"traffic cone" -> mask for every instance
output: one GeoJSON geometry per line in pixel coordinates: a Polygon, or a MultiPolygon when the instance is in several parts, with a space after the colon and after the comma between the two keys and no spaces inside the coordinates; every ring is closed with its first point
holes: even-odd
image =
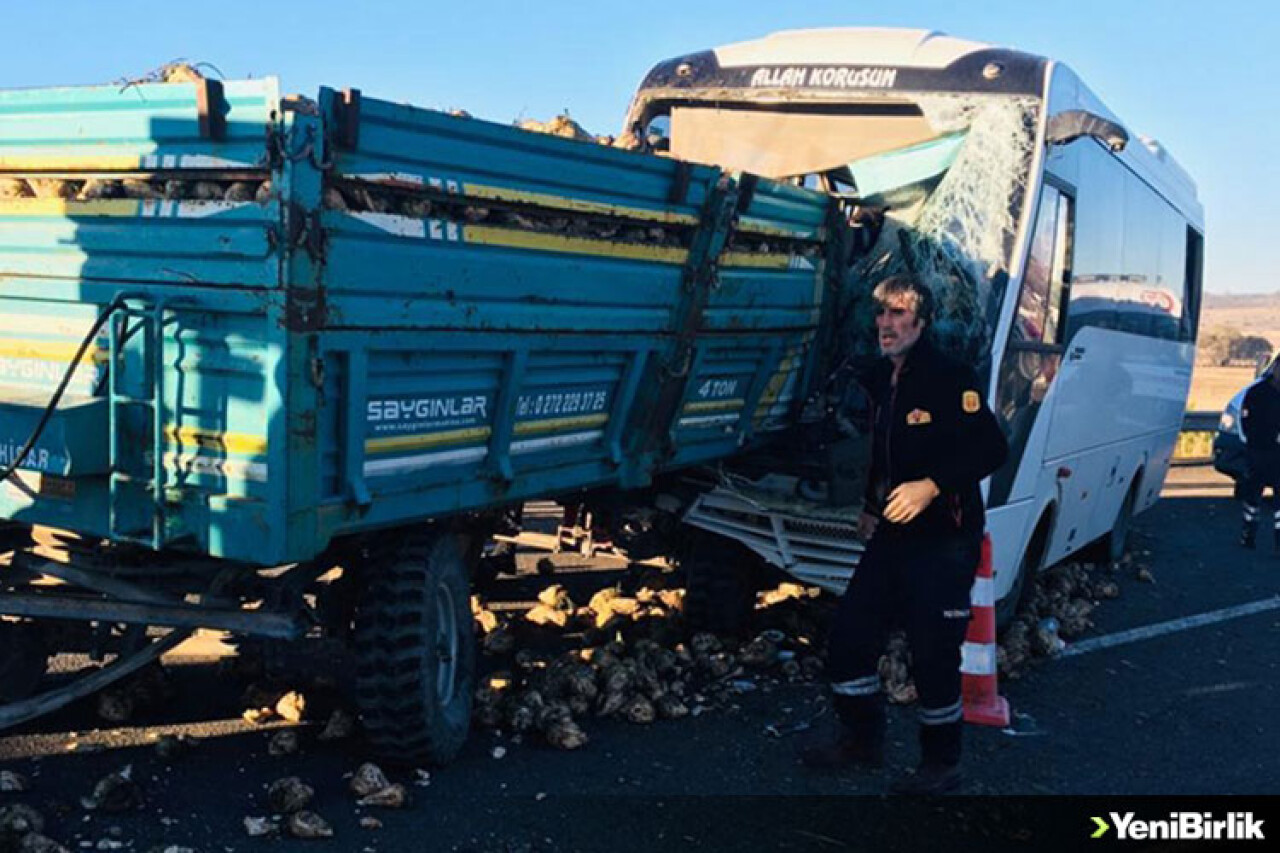
{"type": "Polygon", "coordinates": [[[983,539],[980,563],[971,593],[971,618],[962,652],[961,672],[964,719],[969,723],[1006,727],[1010,721],[1010,709],[1007,700],[998,694],[996,657],[997,653],[991,540],[989,534],[983,539]]]}

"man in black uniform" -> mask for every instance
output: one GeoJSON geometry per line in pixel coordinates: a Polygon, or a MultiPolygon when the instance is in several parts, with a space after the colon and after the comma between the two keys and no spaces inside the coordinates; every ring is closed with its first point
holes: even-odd
{"type": "Polygon", "coordinates": [[[1241,483],[1241,495],[1243,506],[1243,525],[1241,544],[1244,548],[1254,549],[1262,494],[1264,487],[1271,486],[1275,503],[1274,524],[1275,547],[1280,551],[1280,357],[1272,364],[1263,380],[1255,384],[1246,392],[1241,409],[1241,422],[1246,444],[1247,473],[1241,483]]]}
{"type": "Polygon", "coordinates": [[[924,336],[933,314],[932,292],[909,276],[893,276],[876,287],[878,342],[882,356],[865,384],[876,409],[867,507],[860,526],[871,539],[838,609],[829,640],[828,669],[842,730],[833,741],[806,749],[801,757],[809,766],[876,765],[882,762],[885,718],[877,666],[891,628],[905,628],[913,660],[912,672],[918,693],[922,762],[917,770],[893,783],[897,793],[939,793],[958,786],[963,712],[961,701],[961,649],[970,617],[970,594],[979,561],[985,520],[979,482],[998,468],[1007,453],[1007,442],[985,401],[974,371],[937,351],[924,336]]]}

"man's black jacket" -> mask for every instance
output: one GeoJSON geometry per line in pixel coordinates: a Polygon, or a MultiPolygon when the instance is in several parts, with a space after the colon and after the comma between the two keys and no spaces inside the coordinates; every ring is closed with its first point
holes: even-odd
{"type": "Polygon", "coordinates": [[[867,509],[875,514],[882,511],[889,495],[900,483],[930,478],[941,492],[917,518],[903,526],[881,519],[879,533],[892,536],[937,537],[960,534],[980,538],[986,522],[979,483],[1004,463],[1008,449],[1006,439],[986,401],[973,369],[939,352],[924,336],[909,351],[894,386],[892,362],[883,357],[867,375],[865,384],[875,407],[875,430],[867,509]]]}
{"type": "Polygon", "coordinates": [[[1272,456],[1280,454],[1280,392],[1269,378],[1255,384],[1246,392],[1241,409],[1241,425],[1249,455],[1272,456]]]}

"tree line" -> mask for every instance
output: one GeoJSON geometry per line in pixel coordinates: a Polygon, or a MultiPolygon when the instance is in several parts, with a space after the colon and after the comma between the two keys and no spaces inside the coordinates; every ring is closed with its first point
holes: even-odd
{"type": "Polygon", "coordinates": [[[1261,336],[1244,334],[1240,330],[1230,327],[1214,327],[1200,334],[1197,350],[1197,364],[1219,366],[1235,364],[1255,364],[1268,360],[1273,352],[1273,346],[1270,340],[1261,336]]]}

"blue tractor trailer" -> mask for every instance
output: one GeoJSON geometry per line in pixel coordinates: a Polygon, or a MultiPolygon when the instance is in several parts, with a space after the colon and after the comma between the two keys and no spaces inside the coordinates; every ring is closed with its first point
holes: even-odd
{"type": "Polygon", "coordinates": [[[566,139],[322,87],[315,98],[283,95],[276,80],[194,80],[0,92],[0,516],[9,555],[0,572],[0,726],[14,725],[78,698],[153,661],[200,627],[247,637],[297,638],[323,621],[306,592],[338,565],[353,590],[354,693],[371,745],[403,760],[445,762],[468,733],[476,652],[469,601],[472,571],[500,513],[529,499],[643,490],[659,477],[762,447],[789,427],[825,372],[846,268],[846,219],[828,194],[652,153],[566,139]],[[96,652],[113,662],[72,683],[50,686],[45,661],[68,650],[96,652]],[[58,531],[58,554],[30,537],[34,527],[58,531]]]}

